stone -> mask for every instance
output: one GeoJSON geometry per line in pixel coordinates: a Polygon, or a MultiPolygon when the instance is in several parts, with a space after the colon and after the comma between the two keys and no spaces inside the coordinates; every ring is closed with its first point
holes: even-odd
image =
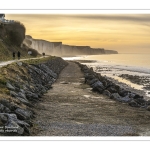
{"type": "Polygon", "coordinates": [[[10,113],[11,112],[9,108],[8,108],[2,104],[0,104],[0,113],[10,113]]]}
{"type": "Polygon", "coordinates": [[[16,129],[18,134],[22,135],[24,132],[25,131],[24,128],[31,126],[27,123],[18,119],[17,118],[16,114],[4,114],[7,115],[8,119],[7,124],[6,123],[7,127],[12,127],[16,129]]]}
{"type": "Polygon", "coordinates": [[[18,107],[15,111],[15,113],[19,119],[23,120],[27,120],[31,118],[32,118],[33,113],[30,111],[19,108],[18,107]]]}
{"type": "Polygon", "coordinates": [[[15,87],[11,85],[12,84],[8,82],[7,81],[6,86],[9,90],[11,90],[15,91],[15,87]]]}
{"type": "Polygon", "coordinates": [[[114,99],[119,101],[123,101],[120,99],[122,98],[118,93],[114,93],[110,95],[112,96],[109,98],[114,99]]]}
{"type": "Polygon", "coordinates": [[[111,96],[111,94],[108,90],[104,90],[103,93],[105,95],[109,97],[111,96]]]}
{"type": "Polygon", "coordinates": [[[142,98],[141,98],[134,99],[135,102],[142,106],[145,105],[146,105],[146,101],[142,98]]]}
{"type": "Polygon", "coordinates": [[[25,96],[26,94],[27,99],[32,100],[30,101],[35,101],[36,99],[36,102],[39,98],[38,94],[33,93],[29,91],[26,91],[25,96]]]}
{"type": "Polygon", "coordinates": [[[0,114],[0,125],[5,125],[7,123],[8,119],[6,115],[1,113],[0,114]]]}
{"type": "Polygon", "coordinates": [[[98,81],[91,85],[92,88],[100,87],[104,87],[103,86],[102,82],[98,81]]]}
{"type": "Polygon", "coordinates": [[[149,107],[148,105],[147,110],[150,111],[150,106],[149,107]]]}
{"type": "Polygon", "coordinates": [[[17,97],[18,95],[16,92],[12,91],[10,91],[10,95],[13,97],[17,97]]]}
{"type": "Polygon", "coordinates": [[[30,102],[29,104],[29,101],[24,99],[20,97],[16,97],[19,101],[26,105],[30,107],[34,107],[33,106],[30,102]]]}
{"type": "Polygon", "coordinates": [[[18,97],[20,97],[26,100],[27,100],[27,99],[25,94],[21,92],[19,92],[18,95],[18,97]]]}
{"type": "Polygon", "coordinates": [[[134,101],[136,100],[132,100],[132,101],[128,103],[131,107],[140,107],[138,103],[136,102],[134,101]]]}
{"type": "Polygon", "coordinates": [[[121,98],[122,102],[126,102],[124,103],[129,102],[132,100],[129,96],[129,95],[126,96],[121,98]]]}
{"type": "Polygon", "coordinates": [[[91,85],[98,81],[100,81],[96,78],[95,78],[91,80],[87,80],[87,84],[91,85]]]}
{"type": "Polygon", "coordinates": [[[106,89],[111,93],[117,93],[117,89],[116,91],[115,87],[112,86],[106,89]]]}
{"type": "Polygon", "coordinates": [[[18,66],[22,66],[23,63],[19,61],[18,63],[17,61],[17,64],[18,66]]]}
{"type": "Polygon", "coordinates": [[[123,97],[127,96],[129,92],[130,91],[127,91],[122,89],[118,91],[119,95],[123,97]]]}
{"type": "Polygon", "coordinates": [[[15,102],[9,102],[8,100],[4,99],[3,98],[0,102],[1,104],[8,108],[9,108],[9,110],[13,111],[18,107],[13,103],[15,102]]]}
{"type": "Polygon", "coordinates": [[[133,99],[142,98],[144,97],[137,94],[133,97],[135,98],[133,99]]]}

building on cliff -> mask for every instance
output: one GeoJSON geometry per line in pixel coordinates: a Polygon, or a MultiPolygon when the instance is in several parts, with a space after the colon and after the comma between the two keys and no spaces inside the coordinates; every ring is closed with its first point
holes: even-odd
{"type": "Polygon", "coordinates": [[[0,14],[0,24],[7,24],[14,23],[14,20],[6,20],[5,18],[5,14],[0,14]]]}

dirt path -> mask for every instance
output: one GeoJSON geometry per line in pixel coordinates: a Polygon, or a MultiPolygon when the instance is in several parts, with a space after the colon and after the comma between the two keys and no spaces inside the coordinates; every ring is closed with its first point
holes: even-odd
{"type": "Polygon", "coordinates": [[[53,84],[53,88],[46,94],[43,97],[40,103],[38,103],[35,109],[36,115],[37,116],[34,122],[34,126],[32,130],[33,135],[44,136],[113,136],[120,135],[118,136],[127,135],[141,135],[143,131],[147,134],[149,130],[150,118],[150,112],[143,109],[129,107],[127,104],[124,104],[117,102],[97,93],[93,93],[88,85],[84,84],[84,77],[77,64],[69,61],[69,65],[63,70],[59,76],[58,80],[53,84]]]}

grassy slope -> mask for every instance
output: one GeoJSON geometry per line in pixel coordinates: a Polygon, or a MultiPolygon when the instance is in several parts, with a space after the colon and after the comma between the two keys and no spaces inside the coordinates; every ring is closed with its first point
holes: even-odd
{"type": "MultiPolygon", "coordinates": [[[[29,75],[27,70],[26,67],[22,66],[18,66],[16,62],[11,64],[1,67],[3,68],[0,68],[0,98],[2,98],[3,96],[3,98],[9,95],[9,91],[6,87],[6,84],[8,80],[13,82],[13,80],[16,80],[16,76],[19,75],[23,76],[25,78],[29,78],[29,75]]],[[[38,64],[46,62],[49,60],[57,58],[54,56],[48,56],[50,57],[46,57],[38,59],[33,59],[22,61],[24,63],[28,65],[31,64],[38,64]]]]}
{"type": "MultiPolygon", "coordinates": [[[[14,45],[9,46],[3,42],[1,40],[0,43],[0,61],[5,61],[14,59],[12,57],[12,53],[13,51],[16,52],[16,59],[17,57],[17,52],[20,51],[21,53],[21,58],[29,58],[29,54],[28,56],[27,51],[23,50],[19,47],[14,45]]],[[[38,56],[40,56],[39,54],[38,56]]]]}

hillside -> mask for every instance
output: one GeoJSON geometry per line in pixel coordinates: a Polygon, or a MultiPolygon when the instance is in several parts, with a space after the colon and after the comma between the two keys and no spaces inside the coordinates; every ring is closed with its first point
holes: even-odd
{"type": "Polygon", "coordinates": [[[119,52],[112,50],[106,50],[102,48],[92,48],[89,46],[81,46],[69,45],[65,45],[61,42],[53,42],[37,39],[33,39],[31,36],[27,35],[26,35],[24,40],[23,43],[25,45],[36,50],[40,53],[42,53],[44,52],[49,55],[62,56],[69,56],[86,55],[92,55],[109,54],[116,54],[119,52]]]}
{"type": "MultiPolygon", "coordinates": [[[[25,29],[24,25],[19,22],[15,22],[11,24],[1,24],[0,27],[0,61],[11,60],[12,58],[12,53],[15,52],[17,53],[19,50],[21,53],[21,58],[25,58],[29,57],[28,54],[28,50],[32,50],[28,48],[29,47],[24,46],[21,48],[22,43],[25,37],[25,33],[26,29],[25,29]]],[[[33,57],[38,56],[38,52],[34,50],[31,51],[33,51],[33,57]]]]}

